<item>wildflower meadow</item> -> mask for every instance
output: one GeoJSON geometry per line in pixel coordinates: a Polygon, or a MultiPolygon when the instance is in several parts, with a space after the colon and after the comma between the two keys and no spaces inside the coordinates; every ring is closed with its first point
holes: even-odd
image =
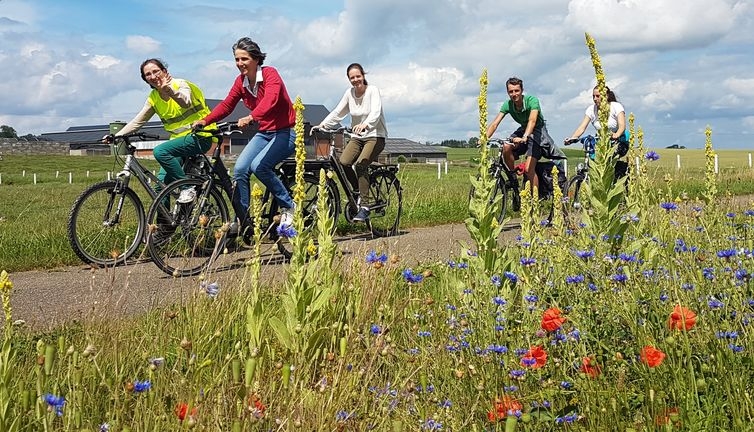
{"type": "MultiPolygon", "coordinates": [[[[754,203],[741,203],[721,193],[709,163],[703,193],[691,197],[676,191],[671,177],[658,189],[646,177],[658,155],[643,150],[642,131],[632,123],[631,158],[641,158],[637,175],[613,184],[615,160],[603,130],[585,193],[586,208],[578,214],[556,205],[551,225],[533,219],[537,193],[523,193],[521,234],[513,244],[499,245],[500,230],[488,200],[492,189],[484,130],[487,117],[487,71],[480,77],[480,166],[466,224],[473,240],[446,262],[429,262],[407,267],[399,257],[375,249],[363,257],[341,256],[330,234],[333,222],[323,211],[314,230],[306,230],[298,214],[288,235],[295,252],[281,286],[261,285],[258,247],[244,269],[243,283],[236,287],[219,286],[207,275],[199,278],[191,300],[135,318],[72,324],[41,335],[21,331],[14,323],[10,302],[13,274],[1,273],[0,282],[5,317],[0,362],[0,431],[176,431],[180,430],[431,431],[752,431],[754,362],[751,324],[754,319],[754,203]]],[[[604,92],[605,81],[594,41],[586,36],[599,87],[604,92]]],[[[708,161],[715,157],[709,128],[706,135],[708,161]]],[[[259,218],[259,192],[252,193],[252,211],[259,218]]],[[[298,127],[302,127],[302,104],[297,100],[298,127]]],[[[321,193],[318,208],[327,208],[326,193],[321,193]]],[[[555,182],[555,198],[567,201],[555,182]]]]}

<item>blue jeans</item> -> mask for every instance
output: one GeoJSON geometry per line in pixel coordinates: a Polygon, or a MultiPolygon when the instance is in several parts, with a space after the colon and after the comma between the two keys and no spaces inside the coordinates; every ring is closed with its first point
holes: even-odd
{"type": "MultiPolygon", "coordinates": [[[[253,172],[277,200],[279,206],[283,208],[292,208],[294,204],[290,195],[283,184],[274,171],[276,165],[294,153],[295,149],[295,131],[291,128],[272,131],[258,131],[251,139],[237,159],[234,169],[234,179],[236,183],[236,189],[241,206],[248,212],[250,197],[250,177],[253,172]]],[[[236,215],[242,222],[247,215],[236,215]]]]}

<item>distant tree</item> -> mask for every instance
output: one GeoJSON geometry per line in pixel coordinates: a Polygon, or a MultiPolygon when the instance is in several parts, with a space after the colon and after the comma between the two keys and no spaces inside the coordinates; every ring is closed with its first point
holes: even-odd
{"type": "Polygon", "coordinates": [[[1,125],[0,128],[0,138],[18,138],[18,137],[17,133],[13,127],[5,125],[1,125]]]}
{"type": "Polygon", "coordinates": [[[470,147],[477,147],[479,144],[479,138],[477,137],[471,137],[468,141],[469,148],[470,147]]]}
{"type": "Polygon", "coordinates": [[[444,140],[439,144],[446,147],[455,148],[460,148],[467,147],[468,145],[467,141],[463,140],[449,139],[448,140],[444,140]]]}

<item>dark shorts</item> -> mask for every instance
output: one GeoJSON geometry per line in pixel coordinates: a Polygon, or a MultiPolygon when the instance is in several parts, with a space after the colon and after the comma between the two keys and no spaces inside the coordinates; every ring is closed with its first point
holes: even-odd
{"type": "MultiPolygon", "coordinates": [[[[540,127],[536,127],[529,138],[526,143],[522,143],[513,148],[513,154],[516,159],[523,155],[530,156],[537,160],[543,157],[550,159],[563,159],[566,157],[556,145],[550,136],[545,125],[540,127]]],[[[525,131],[525,126],[520,126],[511,136],[511,138],[516,137],[521,138],[525,131]]]]}

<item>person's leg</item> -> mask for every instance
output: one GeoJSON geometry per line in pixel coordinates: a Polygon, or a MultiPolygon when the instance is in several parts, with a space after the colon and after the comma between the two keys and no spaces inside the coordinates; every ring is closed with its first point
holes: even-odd
{"type": "Polygon", "coordinates": [[[268,143],[269,139],[265,132],[257,132],[246,145],[236,161],[234,168],[233,182],[235,183],[233,199],[239,202],[245,214],[236,214],[236,217],[243,223],[248,217],[250,186],[251,168],[252,162],[265,147],[268,143]]]}
{"type": "Polygon", "coordinates": [[[267,188],[276,199],[280,207],[284,211],[294,208],[294,203],[285,186],[274,171],[276,165],[294,153],[295,149],[295,133],[292,128],[288,128],[275,131],[265,132],[269,140],[264,147],[251,162],[251,170],[257,177],[267,188]]]}
{"type": "MultiPolygon", "coordinates": [[[[354,191],[359,190],[359,186],[358,179],[354,170],[353,164],[354,164],[361,153],[364,146],[364,142],[363,140],[351,137],[348,141],[340,157],[339,162],[343,166],[346,177],[354,191]]],[[[361,198],[366,198],[363,194],[361,198]]]]}
{"type": "Polygon", "coordinates": [[[176,180],[187,177],[182,167],[182,158],[205,152],[210,148],[212,143],[211,138],[198,138],[191,135],[186,135],[165,142],[157,146],[153,151],[154,156],[162,168],[160,173],[163,177],[159,177],[166,185],[176,180]]]}
{"type": "Polygon", "coordinates": [[[365,141],[361,152],[354,165],[355,170],[358,180],[358,186],[363,206],[368,207],[370,203],[364,201],[370,199],[369,194],[370,183],[369,178],[369,167],[371,163],[377,161],[378,157],[384,148],[385,144],[385,138],[373,138],[365,141]]]}

